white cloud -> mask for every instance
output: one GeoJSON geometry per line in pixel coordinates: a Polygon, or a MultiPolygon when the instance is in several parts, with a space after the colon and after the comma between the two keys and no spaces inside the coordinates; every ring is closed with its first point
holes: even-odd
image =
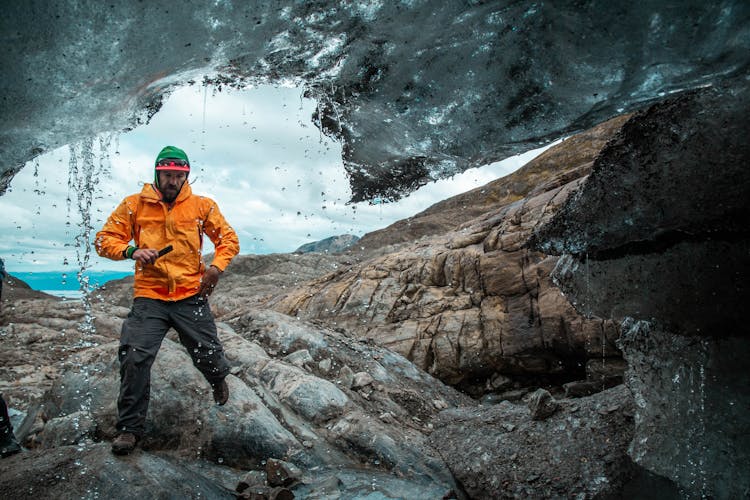
{"type": "MultiPolygon", "coordinates": [[[[359,236],[421,211],[438,201],[481,185],[515,170],[541,151],[532,152],[430,184],[397,203],[346,205],[351,193],[342,167],[340,146],[323,136],[311,122],[316,102],[301,98],[299,89],[267,86],[244,91],[232,90],[214,93],[198,85],[175,90],[149,125],[114,138],[108,150],[111,167],[109,174],[100,176],[91,209],[92,238],[114,208],[126,195],[140,191],[142,184],[153,180],[153,160],[162,147],[169,144],[183,148],[190,157],[192,168],[190,176],[194,192],[215,198],[225,216],[240,236],[242,253],[290,252],[305,243],[338,234],[351,233],[359,236]]],[[[0,198],[0,230],[4,236],[0,245],[0,256],[4,258],[9,271],[75,270],[78,261],[75,238],[82,230],[75,192],[67,204],[69,148],[60,148],[32,162],[13,179],[9,192],[0,198]]],[[[91,249],[91,266],[97,270],[130,271],[133,262],[114,262],[98,258],[91,249]]],[[[108,155],[95,150],[95,161],[108,155]]]]}

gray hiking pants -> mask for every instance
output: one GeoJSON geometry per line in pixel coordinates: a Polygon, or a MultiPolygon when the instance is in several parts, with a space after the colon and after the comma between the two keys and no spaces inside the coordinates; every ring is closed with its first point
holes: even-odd
{"type": "Polygon", "coordinates": [[[119,352],[121,382],[118,403],[118,414],[117,429],[122,432],[128,432],[141,436],[144,432],[150,392],[150,371],[163,339],[171,326],[177,331],[180,341],[191,357],[193,364],[211,385],[220,382],[229,373],[229,366],[218,338],[216,326],[208,302],[196,296],[175,302],[170,302],[146,298],[135,298],[132,308],[122,327],[119,352]]]}

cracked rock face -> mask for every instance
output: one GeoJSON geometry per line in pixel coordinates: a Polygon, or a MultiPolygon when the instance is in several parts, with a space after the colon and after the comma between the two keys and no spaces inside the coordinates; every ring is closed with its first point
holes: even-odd
{"type": "Polygon", "coordinates": [[[426,1],[353,3],[269,2],[207,2],[190,0],[173,7],[146,2],[99,3],[92,0],[65,0],[51,5],[17,1],[5,7],[0,27],[5,44],[1,56],[0,192],[23,163],[43,152],[108,131],[118,131],[139,125],[159,109],[165,91],[209,74],[216,84],[242,85],[249,82],[295,80],[320,102],[313,120],[322,130],[342,141],[345,166],[350,176],[354,200],[398,197],[431,180],[512,155],[678,91],[717,82],[748,71],[747,29],[750,6],[742,0],[729,0],[716,4],[697,0],[676,2],[648,1],[615,7],[603,0],[583,3],[571,0],[551,3],[443,2],[426,1]]]}
{"type": "Polygon", "coordinates": [[[265,305],[303,319],[315,319],[364,339],[370,339],[405,356],[421,368],[447,383],[483,394],[478,388],[497,375],[550,376],[564,381],[585,378],[584,367],[589,359],[619,359],[614,342],[619,333],[614,322],[577,312],[554,284],[550,276],[557,259],[525,248],[533,229],[548,220],[583,181],[598,150],[613,135],[627,118],[625,117],[604,124],[587,133],[584,138],[575,137],[553,148],[511,176],[450,200],[361,240],[367,256],[377,253],[378,245],[386,245],[408,233],[412,239],[442,229],[443,234],[420,239],[415,244],[380,247],[381,256],[350,265],[270,299],[265,305]],[[485,212],[456,228],[457,221],[485,212]]]}

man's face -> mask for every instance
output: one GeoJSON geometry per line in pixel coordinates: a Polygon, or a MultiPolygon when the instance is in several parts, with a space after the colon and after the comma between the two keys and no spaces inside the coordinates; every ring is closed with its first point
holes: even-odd
{"type": "Polygon", "coordinates": [[[173,202],[176,198],[187,178],[187,172],[175,170],[159,170],[158,172],[160,192],[162,192],[164,201],[169,203],[173,202]]]}

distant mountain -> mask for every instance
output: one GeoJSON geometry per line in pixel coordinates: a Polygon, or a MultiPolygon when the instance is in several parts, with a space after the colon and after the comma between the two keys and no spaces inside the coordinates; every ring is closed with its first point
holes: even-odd
{"type": "Polygon", "coordinates": [[[358,241],[359,237],[345,233],[344,235],[334,236],[318,241],[304,244],[295,250],[294,253],[337,253],[346,249],[358,241]]]}

